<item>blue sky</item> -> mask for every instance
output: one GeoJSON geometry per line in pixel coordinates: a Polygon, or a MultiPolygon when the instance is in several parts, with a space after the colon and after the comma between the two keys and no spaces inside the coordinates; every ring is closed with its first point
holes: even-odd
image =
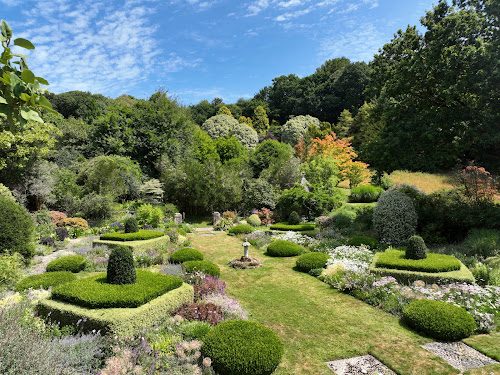
{"type": "Polygon", "coordinates": [[[389,42],[396,31],[409,25],[415,25],[436,0],[254,0],[244,1],[222,0],[0,0],[1,16],[14,29],[14,36],[30,39],[37,47],[28,60],[31,70],[51,83],[50,90],[56,93],[73,90],[89,91],[114,98],[122,94],[129,94],[139,98],[147,98],[161,86],[185,104],[194,104],[203,99],[223,98],[226,103],[234,102],[241,97],[248,99],[278,76],[294,73],[301,77],[311,74],[328,59],[345,56],[353,61],[369,61],[383,44],[389,42]]]}

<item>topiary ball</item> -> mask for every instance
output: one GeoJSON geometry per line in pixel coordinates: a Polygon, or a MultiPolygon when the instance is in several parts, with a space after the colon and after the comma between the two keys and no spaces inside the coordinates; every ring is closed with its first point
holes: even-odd
{"type": "Polygon", "coordinates": [[[285,257],[296,256],[301,254],[305,252],[305,248],[302,246],[289,241],[281,240],[277,240],[268,245],[267,250],[267,255],[277,257],[285,257]]]}
{"type": "Polygon", "coordinates": [[[465,309],[442,301],[426,300],[415,300],[403,309],[403,319],[407,325],[416,330],[436,339],[446,341],[456,341],[470,336],[474,331],[476,326],[474,319],[465,309]]]}
{"type": "Polygon", "coordinates": [[[254,322],[243,320],[231,320],[218,323],[204,338],[204,343],[201,349],[203,356],[212,358],[212,365],[215,371],[221,375],[267,375],[273,373],[281,361],[284,351],[284,344],[277,334],[270,329],[260,324],[254,322]]]}
{"type": "Polygon", "coordinates": [[[14,201],[1,195],[0,196],[0,253],[8,253],[10,254],[19,253],[27,260],[31,259],[35,253],[35,225],[32,217],[28,214],[24,208],[14,201]]]}
{"type": "Polygon", "coordinates": [[[197,260],[200,261],[204,258],[203,254],[199,251],[195,249],[189,248],[183,248],[178,250],[177,250],[171,254],[170,259],[169,258],[170,263],[184,263],[184,262],[197,260]]]}
{"type": "Polygon", "coordinates": [[[220,267],[212,262],[200,260],[202,261],[187,261],[182,264],[188,273],[201,272],[209,275],[215,277],[220,275],[220,267]]]}
{"type": "Polygon", "coordinates": [[[261,225],[261,220],[258,215],[254,214],[253,214],[249,216],[247,220],[248,224],[249,224],[256,227],[261,225]]]}
{"type": "Polygon", "coordinates": [[[246,234],[251,233],[255,230],[254,229],[252,226],[243,224],[239,224],[229,229],[228,233],[237,235],[242,234],[246,234]]]}
{"type": "Polygon", "coordinates": [[[408,241],[408,244],[406,249],[405,258],[410,259],[418,260],[427,258],[427,248],[423,239],[423,238],[417,235],[413,235],[408,241]]]}
{"type": "Polygon", "coordinates": [[[72,256],[64,256],[60,258],[54,260],[48,263],[46,267],[46,272],[68,271],[70,272],[77,273],[83,270],[86,264],[86,260],[83,256],[79,255],[74,255],[72,256]]]}
{"type": "Polygon", "coordinates": [[[124,229],[125,233],[134,233],[139,231],[139,226],[136,218],[135,217],[131,217],[125,220],[124,229]]]}
{"type": "Polygon", "coordinates": [[[327,262],[329,258],[328,254],[316,252],[312,252],[310,253],[303,254],[296,260],[296,266],[299,271],[307,273],[314,269],[321,269],[325,267],[327,262]]]}
{"type": "Polygon", "coordinates": [[[109,257],[107,271],[107,282],[110,284],[121,285],[128,284],[132,284],[136,282],[136,271],[134,266],[134,262],[132,250],[126,247],[119,246],[119,247],[114,248],[109,257]]]}
{"type": "Polygon", "coordinates": [[[299,215],[296,211],[292,211],[289,216],[288,220],[288,224],[293,225],[297,225],[300,223],[300,219],[299,215]]]}

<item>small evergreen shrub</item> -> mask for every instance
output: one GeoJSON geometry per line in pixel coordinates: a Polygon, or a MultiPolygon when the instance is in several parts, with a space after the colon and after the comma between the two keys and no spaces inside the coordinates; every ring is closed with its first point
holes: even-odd
{"type": "Polygon", "coordinates": [[[124,225],[124,232],[127,233],[135,233],[139,231],[139,226],[136,218],[132,217],[127,218],[124,225]]]}
{"type": "Polygon", "coordinates": [[[470,336],[476,328],[474,319],[465,309],[442,301],[426,300],[415,300],[403,309],[403,318],[406,324],[416,330],[436,339],[446,341],[457,341],[470,336]]]}
{"type": "Polygon", "coordinates": [[[81,271],[85,268],[86,264],[86,260],[83,256],[79,255],[72,256],[64,256],[60,258],[54,260],[48,263],[46,267],[46,272],[68,271],[70,272],[77,273],[81,271]]]}
{"type": "Polygon", "coordinates": [[[100,240],[117,241],[136,241],[147,240],[157,238],[164,236],[163,232],[151,230],[144,230],[142,229],[133,233],[126,233],[122,231],[111,233],[102,234],[100,237],[100,240]]]}
{"type": "Polygon", "coordinates": [[[87,230],[88,228],[88,223],[85,219],[76,217],[78,218],[66,218],[62,220],[62,224],[63,226],[77,229],[87,230]]]}
{"type": "Polygon", "coordinates": [[[418,260],[427,258],[427,248],[424,241],[422,237],[415,235],[408,240],[408,244],[406,250],[406,258],[411,259],[418,260]]]}
{"type": "Polygon", "coordinates": [[[373,217],[373,225],[383,243],[393,246],[400,246],[405,245],[410,237],[415,234],[417,223],[417,215],[412,200],[403,193],[395,190],[390,190],[381,195],[374,210],[373,217]]]}
{"type": "Polygon", "coordinates": [[[296,211],[292,211],[289,216],[288,220],[288,224],[293,225],[297,225],[300,223],[300,219],[299,215],[296,211]]]}
{"type": "Polygon", "coordinates": [[[363,185],[356,187],[352,188],[349,198],[349,202],[354,203],[369,203],[376,202],[380,196],[384,192],[383,188],[370,185],[363,185]]]}
{"type": "Polygon", "coordinates": [[[199,251],[195,249],[189,248],[183,248],[173,252],[170,257],[170,262],[173,263],[183,263],[189,261],[200,261],[204,258],[203,254],[199,251]]]}
{"type": "Polygon", "coordinates": [[[348,244],[348,245],[353,246],[357,246],[366,245],[370,247],[372,249],[376,249],[379,245],[379,241],[376,239],[372,237],[366,236],[354,236],[349,239],[348,244]]]}
{"type": "Polygon", "coordinates": [[[212,262],[200,260],[196,260],[192,261],[187,261],[182,264],[188,273],[203,272],[201,273],[207,274],[214,277],[220,276],[220,267],[212,262]]]}
{"type": "Polygon", "coordinates": [[[240,320],[230,320],[222,322],[216,326],[205,336],[204,343],[201,349],[203,356],[212,358],[212,364],[216,372],[221,375],[268,375],[273,373],[281,361],[284,351],[284,344],[277,334],[268,328],[255,322],[240,320]]]}
{"type": "Polygon", "coordinates": [[[230,229],[233,225],[233,220],[228,218],[220,218],[222,219],[218,220],[214,226],[214,230],[219,231],[224,231],[230,229]]]}
{"type": "Polygon", "coordinates": [[[267,250],[267,255],[275,257],[285,257],[296,256],[301,254],[305,252],[305,248],[302,246],[289,241],[282,240],[278,240],[273,242],[268,245],[267,250]]]}
{"type": "Polygon", "coordinates": [[[307,273],[314,269],[320,269],[324,268],[329,258],[328,254],[316,252],[309,253],[303,254],[296,260],[296,266],[299,271],[307,273]]]}
{"type": "Polygon", "coordinates": [[[63,240],[69,237],[69,231],[64,227],[59,227],[55,229],[55,233],[58,240],[59,241],[65,241],[63,240]]]}
{"type": "Polygon", "coordinates": [[[252,226],[243,224],[239,224],[229,229],[228,233],[237,235],[241,234],[245,234],[252,233],[254,230],[252,226]]]}
{"type": "Polygon", "coordinates": [[[247,220],[248,224],[252,225],[253,226],[257,227],[261,225],[261,220],[257,214],[253,214],[249,216],[247,220]]]}
{"type": "Polygon", "coordinates": [[[22,291],[30,288],[35,289],[49,289],[49,287],[54,287],[76,280],[77,278],[72,272],[64,271],[58,272],[52,272],[35,275],[28,276],[20,281],[15,288],[16,291],[22,291]]]}
{"type": "Polygon", "coordinates": [[[136,282],[136,271],[134,265],[134,260],[132,250],[128,248],[119,246],[113,249],[109,257],[107,269],[107,283],[117,285],[132,284],[136,282]]]}

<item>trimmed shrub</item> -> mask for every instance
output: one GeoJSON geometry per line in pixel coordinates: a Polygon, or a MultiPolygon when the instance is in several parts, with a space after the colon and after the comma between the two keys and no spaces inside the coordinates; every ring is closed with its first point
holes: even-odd
{"type": "Polygon", "coordinates": [[[417,223],[417,216],[414,205],[410,198],[401,192],[395,190],[388,191],[381,195],[374,210],[373,217],[374,228],[377,232],[382,242],[392,246],[400,246],[405,245],[410,237],[415,234],[417,223]]]}
{"type": "Polygon", "coordinates": [[[285,257],[296,256],[301,254],[305,252],[305,248],[302,246],[289,241],[282,240],[278,240],[273,242],[268,245],[267,250],[267,255],[275,257],[285,257]]]}
{"type": "Polygon", "coordinates": [[[300,223],[300,219],[299,215],[296,211],[292,211],[289,216],[288,220],[288,224],[293,225],[297,225],[300,223]]]}
{"type": "Polygon", "coordinates": [[[201,349],[203,356],[212,358],[212,364],[216,372],[221,375],[267,375],[273,373],[281,361],[284,351],[284,344],[277,334],[270,329],[258,323],[244,320],[231,320],[220,323],[216,326],[205,336],[203,345],[201,349]]]}
{"type": "Polygon", "coordinates": [[[311,270],[324,268],[329,258],[328,254],[316,252],[309,253],[303,254],[296,260],[296,266],[298,270],[302,272],[309,273],[311,270]]]}
{"type": "Polygon", "coordinates": [[[357,246],[366,245],[370,247],[372,249],[376,249],[379,245],[379,241],[376,239],[372,237],[366,236],[354,236],[349,239],[348,244],[348,245],[353,246],[357,246]]]}
{"type": "Polygon", "coordinates": [[[30,288],[35,289],[44,288],[42,289],[47,289],[50,287],[55,287],[66,283],[71,282],[77,279],[75,275],[71,272],[65,271],[59,272],[53,272],[34,275],[29,276],[23,279],[16,285],[15,290],[18,291],[22,291],[30,288]]]}
{"type": "Polygon", "coordinates": [[[375,263],[376,267],[398,269],[412,271],[418,271],[435,273],[440,272],[446,272],[460,270],[461,264],[459,260],[450,255],[430,253],[428,255],[425,259],[413,260],[415,259],[407,259],[405,251],[402,251],[393,249],[389,249],[384,252],[379,254],[375,263]]]}
{"type": "Polygon", "coordinates": [[[253,214],[249,216],[247,220],[248,224],[253,225],[251,226],[257,227],[261,225],[261,220],[257,214],[253,214]]]}
{"type": "Polygon", "coordinates": [[[164,233],[162,232],[151,230],[143,230],[141,229],[136,232],[132,233],[126,233],[122,231],[111,233],[107,233],[100,236],[100,240],[117,241],[136,241],[147,240],[157,238],[164,236],[164,233]]]}
{"type": "Polygon", "coordinates": [[[448,341],[457,341],[470,336],[474,331],[476,326],[474,319],[465,309],[442,301],[426,300],[415,300],[403,309],[403,318],[406,324],[417,331],[439,340],[448,341]]]}
{"type": "Polygon", "coordinates": [[[136,271],[134,265],[133,253],[129,248],[123,247],[118,247],[113,249],[109,257],[107,269],[107,283],[112,284],[121,285],[128,284],[132,284],[136,282],[136,271]]]}
{"type": "Polygon", "coordinates": [[[59,227],[55,229],[55,233],[58,240],[59,241],[65,241],[63,240],[69,237],[69,231],[64,227],[59,227]]]}
{"type": "Polygon", "coordinates": [[[241,234],[245,234],[252,233],[254,230],[252,226],[243,224],[239,224],[241,225],[237,225],[229,229],[228,233],[237,235],[241,234]]]}
{"type": "Polygon", "coordinates": [[[85,268],[86,264],[86,260],[83,256],[79,255],[75,255],[71,256],[64,256],[60,258],[54,260],[48,263],[46,267],[46,272],[68,271],[70,272],[77,273],[81,271],[85,268]]]}
{"type": "Polygon", "coordinates": [[[62,225],[66,227],[82,229],[83,230],[87,230],[88,228],[88,223],[85,219],[81,218],[66,218],[62,220],[62,225]]]}
{"type": "Polygon", "coordinates": [[[415,235],[408,240],[408,244],[406,250],[406,258],[409,259],[418,260],[427,258],[427,248],[424,241],[422,237],[415,235]]]}
{"type": "Polygon", "coordinates": [[[10,199],[0,195],[0,253],[8,253],[10,254],[19,253],[27,260],[31,259],[35,253],[35,225],[33,220],[23,207],[22,207],[14,201],[10,199]]]}
{"type": "Polygon", "coordinates": [[[290,225],[286,223],[278,223],[270,226],[271,231],[272,230],[289,231],[311,231],[315,229],[315,224],[313,223],[304,223],[296,225],[290,225]]]}
{"type": "Polygon", "coordinates": [[[172,253],[169,260],[172,263],[183,263],[189,261],[200,261],[204,258],[203,254],[199,251],[195,249],[189,248],[183,248],[178,250],[177,250],[172,253]]]}
{"type": "Polygon", "coordinates": [[[349,202],[354,203],[367,203],[376,202],[380,196],[384,191],[383,187],[378,187],[370,185],[365,185],[352,188],[349,198],[349,202]]]}
{"type": "Polygon", "coordinates": [[[136,218],[132,217],[130,217],[125,221],[124,226],[124,232],[127,233],[135,233],[139,231],[139,226],[136,218]]]}
{"type": "Polygon", "coordinates": [[[184,267],[188,273],[194,273],[197,271],[207,274],[214,277],[220,276],[220,267],[212,262],[200,260],[195,260],[193,261],[187,261],[182,263],[184,267]]]}
{"type": "Polygon", "coordinates": [[[52,292],[52,299],[67,302],[80,306],[94,309],[99,308],[131,308],[138,307],[168,292],[181,286],[183,283],[181,278],[167,275],[140,270],[137,270],[137,282],[133,284],[123,284],[121,285],[109,283],[109,275],[106,279],[106,273],[101,273],[94,276],[80,279],[54,288],[52,292]]]}
{"type": "Polygon", "coordinates": [[[169,246],[170,240],[168,236],[164,236],[160,237],[147,240],[133,241],[115,241],[99,240],[95,240],[92,242],[93,246],[106,246],[110,248],[114,248],[119,246],[131,248],[130,249],[135,252],[143,251],[158,250],[164,249],[169,246]]]}

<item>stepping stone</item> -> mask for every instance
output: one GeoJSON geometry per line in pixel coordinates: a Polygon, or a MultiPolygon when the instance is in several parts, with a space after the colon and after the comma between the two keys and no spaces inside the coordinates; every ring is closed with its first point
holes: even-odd
{"type": "Polygon", "coordinates": [[[370,375],[397,375],[397,374],[381,362],[371,355],[362,356],[339,360],[326,362],[327,365],[338,375],[361,375],[365,374],[370,375]]]}
{"type": "Polygon", "coordinates": [[[470,369],[500,363],[461,342],[446,343],[440,342],[432,342],[421,346],[422,347],[442,358],[453,367],[461,371],[465,371],[470,369]]]}

